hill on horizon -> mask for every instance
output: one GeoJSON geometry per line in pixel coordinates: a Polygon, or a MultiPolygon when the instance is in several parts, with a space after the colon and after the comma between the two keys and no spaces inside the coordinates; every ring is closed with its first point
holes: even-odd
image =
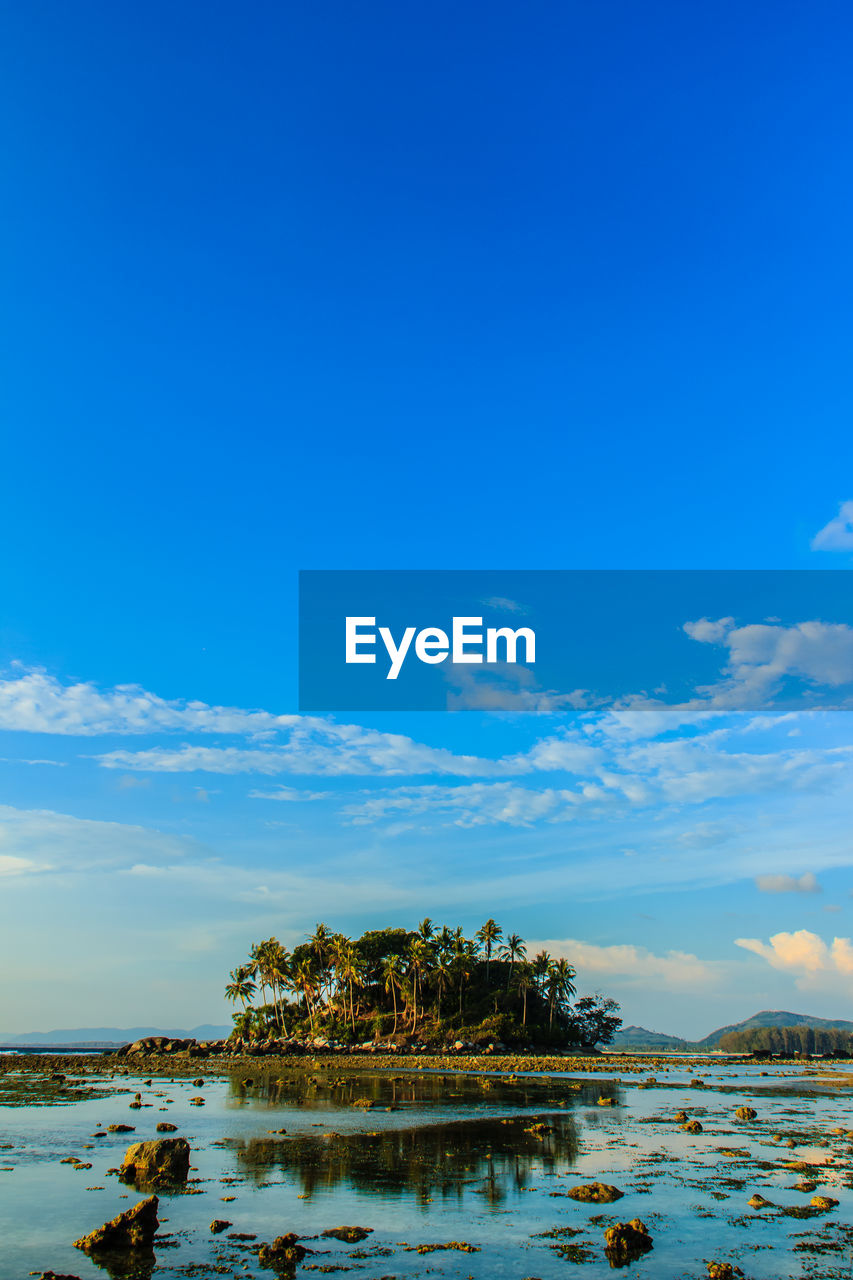
{"type": "Polygon", "coordinates": [[[694,1043],[704,1047],[715,1047],[723,1036],[729,1033],[766,1027],[782,1027],[805,1026],[823,1030],[836,1029],[853,1032],[853,1022],[840,1019],[826,1019],[804,1014],[795,1013],[790,1011],[763,1010],[743,1021],[716,1029],[703,1039],[694,1043]]]}
{"type": "Polygon", "coordinates": [[[616,1033],[610,1047],[619,1049],[644,1048],[679,1049],[688,1047],[688,1042],[679,1037],[649,1030],[641,1026],[631,1025],[622,1028],[616,1033]]]}
{"type": "Polygon", "coordinates": [[[46,1032],[10,1033],[0,1033],[0,1047],[12,1045],[39,1045],[89,1043],[112,1043],[123,1044],[148,1036],[161,1035],[173,1038],[218,1039],[227,1037],[233,1028],[229,1026],[208,1024],[202,1024],[190,1030],[149,1027],[118,1028],[110,1027],[61,1029],[46,1032]]]}
{"type": "Polygon", "coordinates": [[[611,1048],[618,1049],[658,1048],[664,1050],[687,1051],[699,1048],[715,1048],[725,1034],[766,1027],[781,1027],[806,1026],[823,1030],[836,1029],[853,1032],[853,1022],[840,1019],[825,1019],[810,1015],[781,1010],[763,1010],[740,1022],[718,1028],[702,1039],[694,1041],[634,1025],[622,1027],[614,1037],[611,1048]]]}

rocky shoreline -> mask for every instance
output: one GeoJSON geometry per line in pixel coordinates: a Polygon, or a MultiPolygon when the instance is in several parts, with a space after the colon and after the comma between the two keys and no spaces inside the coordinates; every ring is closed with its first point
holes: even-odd
{"type": "MultiPolygon", "coordinates": [[[[296,1041],[247,1044],[231,1041],[188,1041],[153,1037],[121,1047],[118,1051],[88,1055],[55,1053],[22,1053],[0,1056],[0,1074],[64,1072],[76,1075],[139,1071],[154,1075],[181,1076],[197,1074],[203,1062],[206,1075],[223,1075],[246,1071],[267,1072],[332,1067],[337,1071],[434,1071],[547,1074],[580,1072],[607,1075],[646,1075],[676,1065],[687,1074],[725,1065],[762,1065],[749,1055],[722,1058],[717,1054],[673,1057],[625,1053],[515,1052],[497,1043],[484,1048],[460,1043],[441,1049],[427,1045],[404,1046],[372,1043],[358,1047],[296,1041]]],[[[804,1069],[803,1059],[773,1059],[773,1067],[788,1066],[804,1069]]],[[[816,1059],[807,1065],[818,1071],[821,1063],[816,1059]]]]}

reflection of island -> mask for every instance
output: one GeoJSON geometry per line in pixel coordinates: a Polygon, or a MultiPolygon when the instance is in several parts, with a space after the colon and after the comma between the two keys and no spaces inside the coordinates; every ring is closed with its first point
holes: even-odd
{"type": "Polygon", "coordinates": [[[319,1110],[338,1110],[342,1107],[404,1108],[415,1105],[452,1109],[491,1108],[502,1106],[537,1109],[579,1104],[595,1104],[602,1092],[618,1094],[616,1086],[603,1079],[581,1082],[564,1078],[460,1074],[449,1072],[410,1072],[404,1075],[368,1072],[337,1077],[296,1072],[289,1077],[229,1078],[228,1105],[278,1109],[285,1107],[302,1107],[319,1110]]]}
{"type": "Polygon", "coordinates": [[[305,1196],[347,1181],[353,1188],[399,1194],[412,1193],[422,1204],[437,1196],[463,1198],[465,1189],[484,1196],[489,1204],[501,1203],[512,1190],[521,1190],[537,1171],[556,1172],[569,1167],[577,1157],[578,1145],[575,1123],[570,1115],[552,1115],[476,1118],[381,1132],[290,1136],[227,1142],[245,1174],[262,1183],[275,1168],[298,1178],[305,1196]]]}

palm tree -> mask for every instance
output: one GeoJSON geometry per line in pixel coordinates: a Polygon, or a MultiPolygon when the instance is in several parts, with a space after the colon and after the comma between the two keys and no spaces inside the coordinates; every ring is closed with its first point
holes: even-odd
{"type": "Polygon", "coordinates": [[[463,995],[465,982],[470,979],[476,957],[476,944],[465,939],[461,927],[454,931],[453,940],[454,968],[459,978],[459,1016],[461,1021],[463,1015],[463,995]]]}
{"type": "Polygon", "coordinates": [[[417,931],[419,937],[425,942],[430,941],[434,935],[435,931],[432,921],[428,916],[419,925],[417,931]]]}
{"type": "Polygon", "coordinates": [[[343,955],[339,971],[342,981],[349,986],[350,1014],[352,1028],[355,1032],[354,987],[360,985],[364,970],[364,962],[353,945],[349,945],[343,955]]]}
{"type": "Polygon", "coordinates": [[[549,1030],[552,1025],[556,1005],[562,1003],[575,993],[575,987],[573,981],[576,975],[576,970],[562,957],[559,961],[550,963],[547,976],[546,989],[549,1000],[549,1030]]]}
{"type": "Polygon", "coordinates": [[[290,954],[280,943],[276,948],[271,957],[270,974],[272,980],[274,993],[278,998],[277,1007],[278,1025],[284,1031],[284,993],[291,980],[291,959],[290,954]]]}
{"type": "Polygon", "coordinates": [[[385,958],[382,966],[381,973],[386,993],[390,991],[392,995],[394,1016],[394,1025],[392,1031],[392,1036],[396,1034],[398,1015],[397,1011],[396,994],[402,983],[402,973],[398,956],[392,955],[385,958]]]}
{"type": "Polygon", "coordinates": [[[512,976],[514,965],[517,960],[523,960],[526,956],[526,947],[523,939],[517,934],[508,935],[505,943],[501,948],[499,954],[502,959],[509,960],[509,972],[507,986],[508,991],[512,976]]]}
{"type": "Polygon", "coordinates": [[[436,980],[437,1000],[437,1020],[441,1020],[441,1002],[443,993],[452,978],[451,957],[449,949],[442,949],[436,954],[433,972],[436,980]]]}
{"type": "Polygon", "coordinates": [[[532,973],[537,990],[540,990],[547,976],[551,963],[551,957],[547,951],[541,950],[534,958],[532,965],[532,973]]]}
{"type": "Polygon", "coordinates": [[[409,951],[409,968],[412,976],[413,990],[413,1032],[417,1025],[418,1007],[418,989],[421,984],[428,965],[427,943],[419,936],[412,941],[409,951]]]}
{"type": "Polygon", "coordinates": [[[299,960],[292,975],[292,980],[297,990],[301,991],[304,1000],[312,1034],[314,1033],[314,997],[316,993],[316,976],[314,966],[308,957],[299,960]]]}
{"type": "Polygon", "coordinates": [[[528,993],[534,984],[533,980],[532,965],[525,963],[519,965],[516,974],[516,988],[522,996],[523,1002],[523,1014],[522,1025],[526,1027],[527,1005],[528,993]]]}
{"type": "Polygon", "coordinates": [[[489,979],[490,962],[493,949],[497,944],[503,935],[501,927],[490,917],[477,933],[476,938],[484,948],[486,956],[486,978],[487,984],[489,979]]]}
{"type": "Polygon", "coordinates": [[[233,1003],[239,999],[242,1003],[245,1014],[247,1003],[255,993],[256,985],[252,979],[250,966],[239,966],[230,972],[229,976],[231,980],[226,986],[225,991],[226,998],[233,1003]]]}

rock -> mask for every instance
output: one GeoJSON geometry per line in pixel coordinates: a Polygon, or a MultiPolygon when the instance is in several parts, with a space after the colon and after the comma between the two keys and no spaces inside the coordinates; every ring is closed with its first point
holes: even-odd
{"type": "Polygon", "coordinates": [[[373,1229],[356,1226],[342,1226],[325,1230],[321,1234],[323,1237],[334,1238],[347,1243],[357,1243],[365,1239],[368,1235],[372,1233],[373,1229]]]}
{"type": "Polygon", "coordinates": [[[39,1280],[80,1280],[79,1277],[63,1274],[56,1273],[52,1271],[47,1271],[42,1273],[39,1280]]]}
{"type": "Polygon", "coordinates": [[[175,1124],[168,1122],[159,1122],[156,1127],[156,1131],[164,1133],[169,1132],[175,1132],[178,1128],[175,1124]]]}
{"type": "Polygon", "coordinates": [[[735,1280],[735,1278],[743,1276],[741,1269],[727,1262],[712,1262],[708,1264],[708,1273],[711,1280],[735,1280]]]}
{"type": "Polygon", "coordinates": [[[822,1210],[829,1210],[838,1206],[839,1202],[837,1199],[821,1195],[813,1195],[809,1203],[815,1208],[822,1210]]]}
{"type": "Polygon", "coordinates": [[[306,1256],[307,1250],[297,1242],[299,1238],[292,1232],[278,1237],[269,1245],[265,1244],[261,1246],[258,1254],[260,1265],[277,1269],[281,1267],[290,1267],[299,1262],[306,1256]]]}
{"type": "Polygon", "coordinates": [[[616,1100],[610,1096],[600,1095],[597,1101],[597,1105],[607,1107],[612,1107],[618,1105],[616,1100]]]}
{"type": "Polygon", "coordinates": [[[699,1121],[695,1119],[681,1125],[681,1128],[685,1131],[692,1134],[698,1134],[703,1132],[703,1127],[699,1121]]]}
{"type": "Polygon", "coordinates": [[[169,1185],[186,1182],[189,1170],[190,1150],[189,1144],[184,1138],[167,1138],[132,1144],[127,1150],[120,1171],[121,1180],[156,1186],[169,1185]]]}
{"type": "Polygon", "coordinates": [[[135,1130],[134,1126],[122,1124],[112,1124],[107,1127],[107,1132],[118,1133],[134,1132],[135,1130]]]}
{"type": "Polygon", "coordinates": [[[582,1184],[572,1188],[566,1193],[570,1198],[577,1201],[597,1203],[611,1203],[622,1197],[624,1193],[614,1186],[597,1181],[589,1184],[582,1184]]]}
{"type": "Polygon", "coordinates": [[[755,1193],[748,1201],[749,1206],[758,1209],[768,1207],[773,1207],[771,1202],[758,1193],[755,1193]]]}
{"type": "Polygon", "coordinates": [[[739,1120],[748,1121],[756,1119],[757,1115],[757,1111],[749,1106],[741,1106],[735,1112],[735,1118],[739,1120]]]}
{"type": "Polygon", "coordinates": [[[688,1112],[681,1110],[676,1113],[674,1117],[674,1121],[679,1124],[683,1124],[687,1122],[689,1118],[688,1112]]]}
{"type": "Polygon", "coordinates": [[[218,1219],[214,1219],[210,1224],[210,1231],[215,1234],[221,1233],[233,1224],[230,1221],[218,1219]]]}
{"type": "Polygon", "coordinates": [[[192,1081],[192,1087],[199,1088],[203,1088],[205,1083],[203,1078],[198,1078],[192,1081]]]}
{"type": "Polygon", "coordinates": [[[152,1244],[159,1222],[157,1216],[159,1201],[157,1196],[153,1196],[139,1202],[131,1209],[118,1215],[110,1221],[74,1242],[74,1246],[86,1251],[131,1249],[152,1244]]]}
{"type": "Polygon", "coordinates": [[[620,1266],[637,1259],[644,1253],[653,1248],[653,1241],[644,1223],[640,1219],[636,1218],[627,1223],[620,1222],[605,1230],[605,1250],[612,1265],[620,1266]]]}

